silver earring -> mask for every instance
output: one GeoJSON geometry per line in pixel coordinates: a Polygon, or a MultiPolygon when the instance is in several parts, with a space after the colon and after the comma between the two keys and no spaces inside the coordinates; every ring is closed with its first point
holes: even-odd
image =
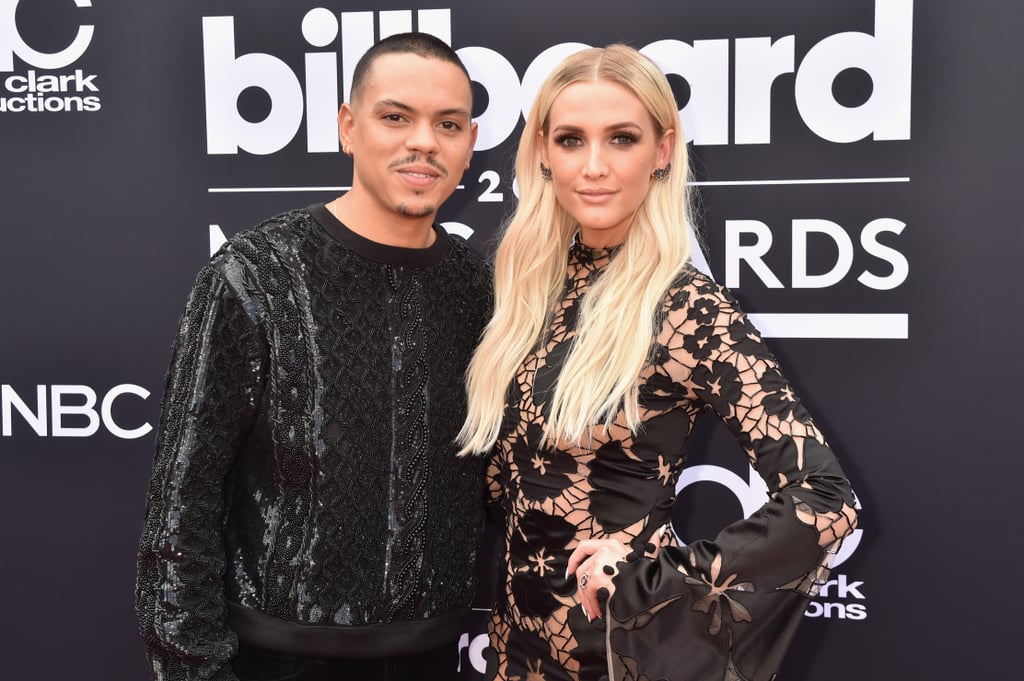
{"type": "Polygon", "coordinates": [[[663,168],[658,168],[654,169],[652,173],[655,178],[656,179],[661,182],[665,182],[669,178],[671,170],[671,162],[663,168]]]}
{"type": "Polygon", "coordinates": [[[553,176],[550,168],[541,163],[540,166],[540,172],[542,177],[546,182],[550,182],[553,176]]]}

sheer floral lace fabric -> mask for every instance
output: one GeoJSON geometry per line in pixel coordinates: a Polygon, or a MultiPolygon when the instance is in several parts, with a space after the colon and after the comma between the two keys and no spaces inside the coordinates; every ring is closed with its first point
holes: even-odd
{"type": "Polygon", "coordinates": [[[512,384],[502,432],[488,472],[493,499],[500,502],[505,516],[506,555],[499,582],[504,587],[488,627],[493,655],[488,677],[512,681],[597,680],[610,673],[617,679],[767,679],[774,673],[807,600],[827,576],[827,558],[855,525],[854,496],[828,444],[781,373],[777,363],[730,293],[699,272],[687,270],[666,294],[650,361],[640,377],[641,428],[631,434],[621,412],[609,429],[594,428],[589,446],[541,445],[547,402],[573,338],[581,299],[616,252],[574,245],[570,253],[565,292],[553,313],[546,337],[523,363],[512,384]],[[709,407],[724,421],[768,485],[771,497],[759,512],[726,528],[715,539],[678,547],[672,531],[661,532],[671,521],[676,484],[696,419],[709,407]],[[633,560],[619,565],[608,616],[589,623],[578,605],[575,577],[566,575],[567,558],[581,539],[614,538],[633,548],[633,560]]]}

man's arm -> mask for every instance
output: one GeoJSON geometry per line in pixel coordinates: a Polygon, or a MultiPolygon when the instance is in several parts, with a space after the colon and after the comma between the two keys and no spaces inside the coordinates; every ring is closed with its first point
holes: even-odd
{"type": "Polygon", "coordinates": [[[237,638],[226,626],[227,609],[223,579],[226,561],[223,543],[224,481],[255,415],[267,362],[256,323],[244,301],[246,270],[240,261],[227,252],[201,271],[191,294],[176,337],[164,395],[153,470],[139,555],[136,600],[138,617],[155,679],[235,679],[229,663],[237,649],[237,638]]]}

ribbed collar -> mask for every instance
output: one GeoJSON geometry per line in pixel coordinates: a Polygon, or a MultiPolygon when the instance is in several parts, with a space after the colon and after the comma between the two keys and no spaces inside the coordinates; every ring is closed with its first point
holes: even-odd
{"type": "Polygon", "coordinates": [[[319,225],[333,238],[363,257],[384,264],[398,266],[427,267],[440,263],[448,253],[451,241],[446,231],[435,224],[433,227],[436,237],[430,246],[420,249],[409,248],[380,244],[359,235],[334,217],[324,203],[312,204],[307,209],[319,225]]]}

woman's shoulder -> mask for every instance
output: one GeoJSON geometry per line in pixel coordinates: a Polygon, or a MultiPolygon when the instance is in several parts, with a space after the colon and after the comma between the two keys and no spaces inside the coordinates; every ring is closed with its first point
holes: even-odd
{"type": "Polygon", "coordinates": [[[734,304],[735,300],[729,290],[724,286],[716,282],[711,276],[688,263],[684,269],[678,275],[668,291],[667,304],[670,309],[676,309],[693,305],[697,300],[710,298],[720,303],[734,304]]]}

